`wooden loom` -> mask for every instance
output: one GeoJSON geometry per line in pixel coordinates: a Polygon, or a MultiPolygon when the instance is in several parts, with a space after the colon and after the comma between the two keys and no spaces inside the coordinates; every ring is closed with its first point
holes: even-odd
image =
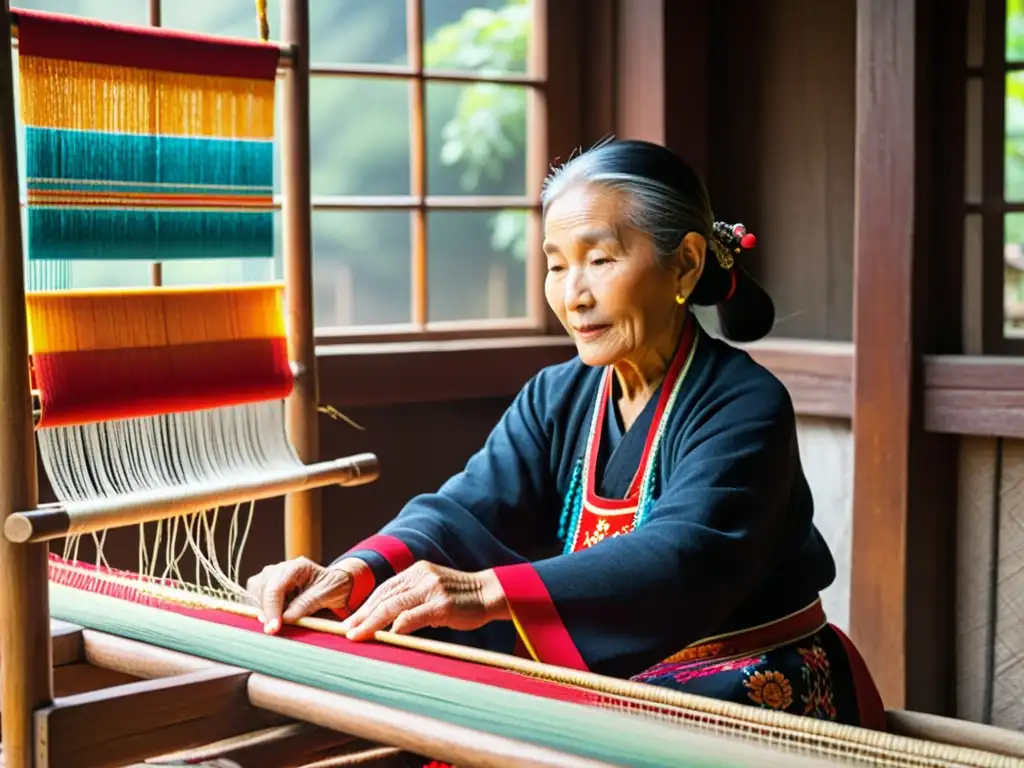
{"type": "MultiPolygon", "coordinates": [[[[870,765],[1014,765],[993,742],[960,747],[862,731],[490,654],[381,633],[378,643],[355,645],[335,635],[333,623],[310,618],[276,638],[262,635],[253,610],[221,583],[203,591],[184,591],[182,583],[156,572],[132,574],[94,567],[49,554],[46,542],[133,524],[153,523],[258,498],[287,494],[286,554],[319,558],[317,497],[307,490],[333,482],[364,483],[377,476],[372,455],[317,464],[315,360],[312,341],[308,160],[307,1],[285,2],[287,48],[215,41],[145,29],[118,31],[136,38],[135,50],[173,45],[238,57],[247,51],[275,68],[287,58],[285,128],[283,137],[287,342],[279,313],[279,287],[255,286],[226,291],[136,291],[105,293],[26,291],[14,142],[13,83],[7,55],[0,62],[0,405],[9,415],[0,437],[0,499],[5,535],[0,541],[0,607],[8,619],[1,630],[3,755],[6,766],[111,766],[207,745],[264,727],[271,729],[239,746],[210,746],[206,754],[256,754],[244,767],[301,765],[316,754],[352,750],[338,732],[468,766],[567,765],[815,765],[825,760],[870,765]],[[66,437],[85,434],[97,420],[114,425],[178,413],[177,427],[199,409],[269,403],[286,396],[293,461],[276,464],[277,474],[253,473],[218,483],[215,460],[201,478],[153,480],[150,463],[133,477],[77,478],[60,466],[93,459],[66,437]],[[178,377],[169,388],[165,376],[188,369],[198,345],[228,342],[249,349],[260,339],[242,377],[178,377]],[[29,360],[40,392],[39,437],[51,479],[65,479],[59,504],[39,507],[29,360]],[[138,378],[133,385],[151,398],[124,398],[123,381],[154,337],[162,338],[163,377],[138,378]],[[200,335],[173,341],[160,336],[160,327],[200,335]],[[119,373],[118,379],[84,381],[82,374],[119,373]],[[97,350],[109,355],[80,368],[74,366],[97,350]],[[218,321],[214,296],[231,309],[218,321]],[[201,330],[188,320],[198,315],[208,320],[201,330]]],[[[55,262],[108,236],[92,229],[93,241],[66,223],[34,231],[30,220],[30,245],[54,248],[55,262]],[[71,230],[74,237],[45,238],[71,230]]],[[[82,197],[40,185],[29,190],[29,203],[45,213],[82,197]]],[[[27,28],[44,20],[43,15],[22,13],[22,56],[47,57],[27,28]]],[[[265,248],[259,234],[240,226],[213,246],[265,248]]],[[[160,256],[171,259],[181,242],[170,239],[160,256]]],[[[189,248],[211,245],[186,232],[189,248]]],[[[360,759],[385,755],[375,747],[360,759]]],[[[0,24],[10,24],[4,1],[0,24]]],[[[93,209],[105,202],[90,192],[93,209]]]]}

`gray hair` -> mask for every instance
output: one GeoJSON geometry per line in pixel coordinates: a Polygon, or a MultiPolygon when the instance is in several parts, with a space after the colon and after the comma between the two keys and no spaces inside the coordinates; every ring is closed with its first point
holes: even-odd
{"type": "Polygon", "coordinates": [[[565,165],[553,170],[545,181],[541,196],[544,215],[552,203],[570,189],[587,184],[593,184],[623,193],[630,202],[626,214],[631,225],[650,236],[659,257],[667,261],[678,251],[686,235],[693,231],[701,234],[721,263],[728,253],[716,234],[714,220],[709,198],[701,183],[697,196],[687,195],[667,184],[639,173],[624,172],[621,168],[622,163],[613,155],[599,150],[608,144],[602,143],[592,149],[574,156],[565,165]]]}

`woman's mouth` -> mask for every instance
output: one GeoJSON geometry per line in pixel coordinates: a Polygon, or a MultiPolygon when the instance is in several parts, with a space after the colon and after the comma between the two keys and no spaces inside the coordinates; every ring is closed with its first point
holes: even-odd
{"type": "Polygon", "coordinates": [[[591,341],[596,339],[609,329],[611,325],[605,324],[587,324],[589,325],[579,326],[574,328],[575,335],[583,341],[591,341]]]}

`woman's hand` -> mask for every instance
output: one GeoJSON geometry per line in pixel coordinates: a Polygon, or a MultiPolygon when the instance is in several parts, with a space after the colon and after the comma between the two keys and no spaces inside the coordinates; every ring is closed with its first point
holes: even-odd
{"type": "Polygon", "coordinates": [[[366,564],[357,559],[347,559],[327,568],[303,557],[265,567],[261,572],[248,580],[246,588],[261,608],[260,619],[266,633],[273,634],[279,631],[283,622],[291,623],[325,609],[338,611],[346,608],[358,568],[368,568],[366,564]]]}
{"type": "Polygon", "coordinates": [[[376,632],[392,625],[392,632],[406,634],[427,627],[443,627],[459,630],[476,629],[492,621],[506,619],[510,616],[506,599],[500,583],[493,571],[466,573],[421,561],[382,584],[356,612],[341,624],[350,640],[364,640],[372,638],[376,632]]]}

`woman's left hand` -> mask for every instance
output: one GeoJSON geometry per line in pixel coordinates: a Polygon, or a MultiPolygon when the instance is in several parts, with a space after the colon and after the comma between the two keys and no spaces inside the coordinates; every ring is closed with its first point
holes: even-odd
{"type": "Polygon", "coordinates": [[[372,638],[376,632],[391,625],[394,633],[407,634],[426,627],[443,627],[459,630],[474,630],[492,621],[510,618],[507,602],[499,580],[492,570],[473,573],[467,573],[420,561],[380,585],[359,609],[341,624],[349,639],[358,641],[372,638]]]}

